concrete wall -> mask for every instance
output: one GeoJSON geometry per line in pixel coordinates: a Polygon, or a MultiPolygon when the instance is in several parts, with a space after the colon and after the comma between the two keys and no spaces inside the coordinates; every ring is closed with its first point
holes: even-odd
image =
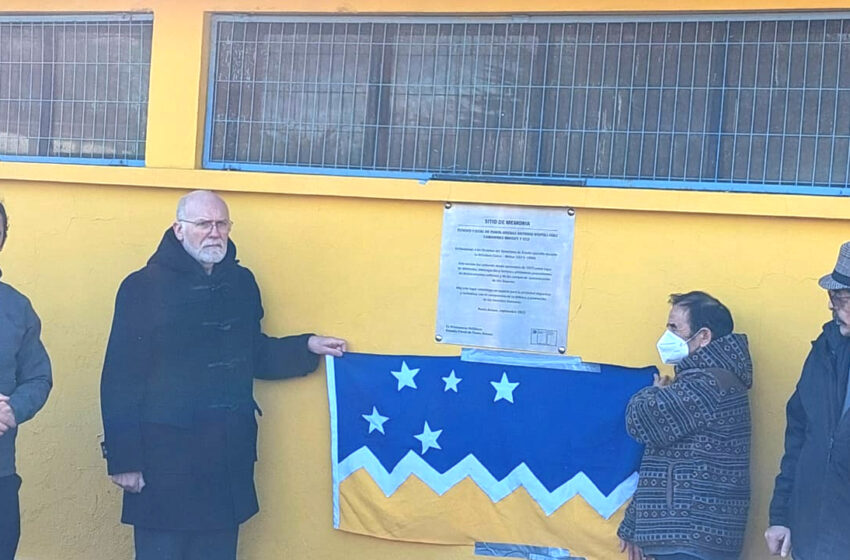
{"type": "MultiPolygon", "coordinates": [[[[0,192],[10,212],[10,237],[0,259],[4,279],[30,296],[44,323],[44,339],[54,362],[56,387],[44,412],[20,431],[19,469],[24,479],[21,560],[131,559],[131,531],[118,523],[120,492],[107,481],[98,446],[99,420],[98,383],[115,292],[122,277],[143,265],[171,220],[177,198],[187,189],[209,188],[221,191],[229,202],[241,261],[254,270],[263,290],[267,333],[276,334],[316,331],[349,338],[352,350],[367,352],[443,354],[457,350],[433,343],[442,214],[444,201],[576,207],[577,219],[568,353],[590,360],[629,365],[658,364],[654,343],[664,327],[669,292],[704,288],[730,305],[740,331],[750,335],[756,370],[754,391],[753,503],[746,558],[762,558],[766,510],[781,450],[785,402],[792,390],[810,342],[830,315],[815,279],[832,268],[839,244],[850,238],[850,201],[846,198],[654,191],[410,181],[205,171],[198,169],[204,86],[205,13],[219,11],[358,11],[511,12],[520,6],[513,2],[431,0],[418,6],[369,0],[297,0],[284,6],[267,0],[118,1],[40,1],[39,11],[153,10],[155,16],[146,168],[138,169],[0,162],[0,192]]],[[[243,527],[239,556],[248,559],[471,559],[471,548],[394,543],[336,532],[331,529],[330,463],[326,390],[323,376],[317,375],[284,383],[258,382],[256,392],[263,411],[257,476],[262,512],[243,527]]],[[[581,0],[568,6],[548,0],[532,0],[521,5],[525,11],[740,9],[741,3],[725,1],[696,2],[581,0]]],[[[846,2],[748,1],[747,9],[848,8],[846,2]]],[[[5,0],[0,12],[29,12],[32,2],[5,0]]]]}

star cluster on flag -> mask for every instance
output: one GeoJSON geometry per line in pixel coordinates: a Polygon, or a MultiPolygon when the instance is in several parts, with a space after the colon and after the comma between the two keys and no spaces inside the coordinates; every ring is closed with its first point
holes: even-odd
{"type": "MultiPolygon", "coordinates": [[[[495,391],[493,402],[504,400],[511,404],[515,403],[513,393],[521,383],[510,381],[504,370],[499,381],[489,381],[495,391]]],[[[400,367],[389,372],[397,382],[397,391],[401,392],[405,388],[418,389],[414,378],[420,372],[420,368],[411,369],[403,359],[400,367]]],[[[421,442],[421,454],[423,455],[430,449],[441,449],[438,440],[444,429],[432,430],[425,419],[422,433],[410,435],[421,442]]],[[[368,422],[368,430],[370,434],[375,431],[385,435],[384,423],[391,419],[387,416],[382,416],[373,404],[371,414],[362,414],[362,418],[368,422]]],[[[459,392],[458,386],[463,379],[456,376],[456,372],[453,368],[449,375],[441,378],[445,385],[444,392],[459,392]]]]}

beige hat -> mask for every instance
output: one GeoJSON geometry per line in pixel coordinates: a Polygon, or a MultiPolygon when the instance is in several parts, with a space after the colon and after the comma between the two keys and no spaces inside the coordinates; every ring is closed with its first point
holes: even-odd
{"type": "Polygon", "coordinates": [[[823,288],[829,290],[850,290],[850,240],[841,245],[837,261],[833,272],[822,277],[819,281],[819,285],[823,288]]]}

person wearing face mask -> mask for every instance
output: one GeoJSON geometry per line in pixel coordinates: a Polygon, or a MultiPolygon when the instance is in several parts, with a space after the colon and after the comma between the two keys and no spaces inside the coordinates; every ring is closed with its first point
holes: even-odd
{"type": "Polygon", "coordinates": [[[795,560],[842,560],[850,557],[850,533],[847,520],[850,514],[850,385],[847,380],[850,367],[850,242],[845,242],[840,248],[836,264],[832,272],[820,278],[819,284],[827,293],[832,320],[823,325],[821,333],[814,342],[803,366],[801,376],[786,408],[785,448],[769,509],[769,527],[764,534],[770,554],[786,557],[792,553],[795,560]]]}
{"type": "Polygon", "coordinates": [[[655,384],[636,393],[629,402],[626,414],[627,430],[632,437],[645,446],[640,468],[638,487],[619,528],[620,547],[630,560],[653,558],[657,560],[737,560],[743,544],[750,495],[749,466],[751,427],[748,391],[751,386],[753,370],[746,335],[733,333],[733,319],[725,305],[705,292],[693,291],[688,293],[671,295],[667,327],[657,344],[661,360],[674,366],[675,380],[656,376],[655,384]]]}

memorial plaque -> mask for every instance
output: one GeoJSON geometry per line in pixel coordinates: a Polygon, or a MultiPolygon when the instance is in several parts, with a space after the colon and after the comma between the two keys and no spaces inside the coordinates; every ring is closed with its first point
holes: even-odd
{"type": "Polygon", "coordinates": [[[435,339],[442,343],[550,353],[565,352],[566,346],[575,216],[573,209],[465,204],[451,204],[444,211],[436,332],[435,339]]]}

